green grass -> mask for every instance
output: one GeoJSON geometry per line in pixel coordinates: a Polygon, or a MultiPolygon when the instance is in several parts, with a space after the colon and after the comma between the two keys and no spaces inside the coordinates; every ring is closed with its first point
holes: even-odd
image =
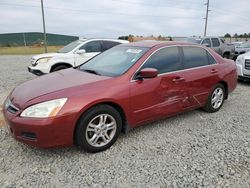
{"type": "MultiPolygon", "coordinates": [[[[30,47],[0,47],[0,55],[18,55],[35,54],[39,54],[44,53],[44,47],[32,47],[28,46],[30,47]]],[[[48,52],[55,52],[59,50],[59,49],[63,47],[61,46],[48,46],[48,52]]]]}

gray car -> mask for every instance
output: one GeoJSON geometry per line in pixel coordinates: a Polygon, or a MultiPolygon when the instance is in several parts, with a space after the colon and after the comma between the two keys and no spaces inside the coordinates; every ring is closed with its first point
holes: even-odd
{"type": "Polygon", "coordinates": [[[233,58],[235,55],[235,49],[234,45],[232,45],[226,44],[224,40],[218,37],[205,37],[197,38],[193,37],[191,38],[187,38],[186,41],[195,43],[199,44],[204,45],[213,49],[224,58],[233,59],[233,58]]]}

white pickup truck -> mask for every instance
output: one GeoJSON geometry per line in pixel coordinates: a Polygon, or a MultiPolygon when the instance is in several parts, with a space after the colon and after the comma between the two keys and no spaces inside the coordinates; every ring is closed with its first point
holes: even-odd
{"type": "Polygon", "coordinates": [[[80,39],[71,43],[67,45],[61,49],[56,53],[47,53],[34,56],[31,59],[31,66],[28,67],[28,71],[38,76],[52,72],[72,67],[76,67],[102,52],[113,47],[114,46],[124,43],[128,43],[129,42],[124,40],[108,39],[97,38],[95,39],[80,39]]]}
{"type": "Polygon", "coordinates": [[[238,79],[246,81],[250,81],[250,51],[246,53],[238,56],[236,60],[237,69],[238,75],[238,79]]]}

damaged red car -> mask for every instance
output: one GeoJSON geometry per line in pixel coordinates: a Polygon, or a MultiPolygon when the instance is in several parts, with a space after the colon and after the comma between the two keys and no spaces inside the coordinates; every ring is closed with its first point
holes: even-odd
{"type": "Polygon", "coordinates": [[[106,149],[114,144],[121,132],[125,132],[140,125],[162,118],[168,117],[183,112],[201,108],[208,112],[215,112],[219,110],[230,93],[236,88],[237,80],[236,66],[234,62],[223,58],[211,49],[198,45],[180,42],[165,42],[148,41],[120,45],[110,49],[90,60],[81,66],[52,73],[23,83],[15,88],[6,99],[3,112],[10,131],[15,139],[29,145],[40,147],[49,147],[66,146],[74,144],[89,152],[98,152],[106,149]]]}

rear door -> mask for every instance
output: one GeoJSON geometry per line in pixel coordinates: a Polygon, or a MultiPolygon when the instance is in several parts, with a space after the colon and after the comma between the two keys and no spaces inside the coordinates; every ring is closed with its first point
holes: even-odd
{"type": "Polygon", "coordinates": [[[211,90],[219,80],[218,72],[219,66],[215,60],[209,52],[203,48],[199,47],[191,46],[182,46],[183,56],[183,62],[184,66],[183,77],[184,77],[188,93],[187,102],[185,108],[190,108],[204,106],[205,102],[206,102],[211,90]]]}
{"type": "Polygon", "coordinates": [[[131,94],[131,99],[130,104],[132,112],[133,120],[135,118],[136,124],[145,122],[149,120],[164,116],[171,115],[182,111],[182,107],[183,101],[187,94],[185,90],[185,83],[181,72],[182,66],[180,51],[178,47],[166,47],[157,51],[144,63],[140,69],[147,68],[153,68],[157,69],[159,73],[158,77],[152,79],[136,80],[132,80],[130,88],[131,94]]]}

